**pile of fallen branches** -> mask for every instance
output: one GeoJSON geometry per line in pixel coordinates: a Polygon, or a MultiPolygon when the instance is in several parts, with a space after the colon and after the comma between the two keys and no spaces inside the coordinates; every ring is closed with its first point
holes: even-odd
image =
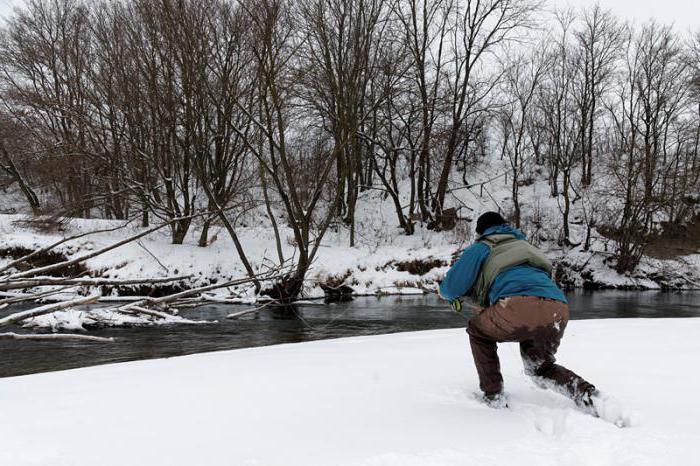
{"type": "MultiPolygon", "coordinates": [[[[11,325],[21,325],[37,317],[80,306],[93,305],[106,299],[98,292],[94,291],[97,287],[108,286],[114,287],[135,285],[140,286],[181,282],[192,276],[176,276],[152,279],[122,280],[98,277],[76,276],[65,276],[67,270],[76,270],[76,265],[135,241],[170,225],[181,219],[176,219],[143,231],[99,249],[53,264],[21,270],[21,266],[26,266],[36,256],[48,253],[67,242],[92,234],[113,230],[100,230],[67,237],[48,246],[11,261],[0,268],[0,311],[13,306],[52,301],[56,301],[12,313],[0,319],[0,332],[11,325]],[[81,291],[88,296],[80,296],[81,291]]],[[[261,275],[237,279],[181,291],[158,297],[133,297],[125,302],[102,308],[106,314],[120,314],[142,316],[150,320],[171,319],[177,315],[179,308],[196,306],[207,303],[209,299],[204,293],[219,289],[243,285],[249,283],[280,279],[282,275],[279,270],[270,269],[261,275]]],[[[0,334],[0,339],[39,340],[73,339],[103,342],[113,339],[79,334],[45,334],[6,332],[0,334]]]]}

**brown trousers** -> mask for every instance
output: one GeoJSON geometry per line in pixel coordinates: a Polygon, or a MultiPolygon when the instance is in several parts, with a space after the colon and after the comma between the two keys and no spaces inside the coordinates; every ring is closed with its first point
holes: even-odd
{"type": "Polygon", "coordinates": [[[480,388],[487,395],[499,393],[504,388],[497,351],[497,342],[519,342],[525,371],[539,386],[552,388],[578,401],[585,392],[594,389],[592,385],[573,372],[555,363],[555,355],[569,319],[568,306],[562,302],[544,298],[524,296],[516,296],[500,300],[494,305],[485,309],[468,321],[467,332],[470,337],[470,343],[480,382],[480,388]]]}

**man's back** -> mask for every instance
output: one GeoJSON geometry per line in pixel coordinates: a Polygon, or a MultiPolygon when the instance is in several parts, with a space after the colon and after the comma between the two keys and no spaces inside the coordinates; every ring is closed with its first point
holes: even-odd
{"type": "MultiPolygon", "coordinates": [[[[566,297],[550,277],[548,272],[542,268],[531,265],[527,263],[522,263],[508,268],[499,273],[491,283],[488,292],[488,304],[492,304],[503,298],[511,296],[532,296],[552,299],[566,303],[566,297]]],[[[465,250],[460,258],[448,272],[440,287],[440,293],[445,299],[453,300],[469,293],[477,283],[482,268],[491,254],[491,248],[483,241],[478,241],[465,250]]],[[[481,235],[480,239],[495,235],[510,235],[519,240],[525,240],[524,234],[519,230],[508,225],[498,225],[488,229],[481,235]]]]}

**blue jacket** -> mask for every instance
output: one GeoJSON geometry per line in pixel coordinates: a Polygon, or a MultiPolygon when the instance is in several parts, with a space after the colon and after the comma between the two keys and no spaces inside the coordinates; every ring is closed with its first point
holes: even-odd
{"type": "MultiPolygon", "coordinates": [[[[502,298],[512,296],[533,296],[553,299],[567,303],[563,293],[556,284],[544,270],[529,265],[523,264],[506,269],[497,276],[489,290],[489,302],[491,306],[502,298]]],[[[482,266],[490,253],[489,247],[482,242],[477,242],[466,248],[457,262],[450,268],[440,286],[440,295],[450,301],[468,294],[477,280],[482,266]]],[[[501,225],[488,228],[481,237],[496,234],[513,234],[519,239],[525,239],[525,235],[519,230],[508,225],[501,225]]]]}

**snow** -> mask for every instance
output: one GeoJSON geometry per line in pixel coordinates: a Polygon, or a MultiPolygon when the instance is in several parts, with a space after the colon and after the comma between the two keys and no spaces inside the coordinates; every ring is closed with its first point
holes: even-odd
{"type": "MultiPolygon", "coordinates": [[[[418,225],[416,235],[406,237],[389,221],[392,206],[385,200],[370,194],[361,200],[368,207],[358,210],[360,228],[367,236],[354,247],[348,245],[347,231],[330,232],[326,236],[308,275],[303,297],[316,298],[324,296],[320,284],[330,281],[349,285],[357,295],[411,294],[435,291],[453,258],[473,239],[472,226],[467,225],[450,232],[434,232],[418,225]],[[399,263],[417,261],[443,263],[421,275],[399,270],[399,263]]],[[[193,228],[183,245],[172,245],[167,230],[158,231],[147,237],[86,261],[85,265],[92,275],[119,280],[158,278],[190,275],[184,286],[193,287],[244,277],[246,273],[227,234],[219,230],[217,240],[205,248],[197,246],[198,228],[193,228]]],[[[526,231],[535,244],[539,245],[553,261],[564,265],[566,286],[581,287],[589,283],[604,287],[659,289],[662,285],[676,288],[698,288],[700,284],[700,253],[668,260],[644,258],[637,274],[630,276],[620,275],[611,268],[609,244],[597,237],[590,252],[576,248],[564,251],[556,245],[558,213],[555,200],[540,195],[546,205],[523,205],[523,215],[533,215],[541,209],[544,227],[539,230],[526,231]]],[[[39,232],[19,222],[23,215],[0,215],[0,235],[3,239],[2,249],[22,248],[33,250],[49,245],[65,236],[119,226],[121,222],[95,219],[73,219],[61,232],[39,232]]],[[[255,269],[261,272],[267,271],[275,249],[273,235],[262,216],[259,223],[239,227],[238,233],[248,257],[255,269]]],[[[130,225],[113,232],[90,235],[63,244],[56,249],[70,259],[116,242],[140,231],[137,226],[130,225]]],[[[246,285],[238,288],[217,290],[209,294],[210,299],[253,304],[257,302],[253,287],[246,285]]],[[[489,208],[484,199],[467,192],[464,201],[484,211],[489,208]]],[[[509,190],[504,186],[492,186],[494,195],[507,196],[509,190]]],[[[538,182],[531,187],[533,198],[547,187],[538,182]]],[[[293,256],[293,246],[284,242],[283,247],[288,258],[293,256]]],[[[580,237],[584,234],[581,226],[572,225],[572,231],[580,237]]],[[[82,295],[99,289],[77,289],[82,295]]],[[[0,266],[10,259],[0,257],[0,266]]],[[[145,294],[135,286],[134,294],[145,294]]],[[[112,290],[109,295],[116,298],[116,291],[112,290]]]]}
{"type": "Polygon", "coordinates": [[[700,319],[630,319],[571,321],[560,350],[560,361],[640,413],[640,425],[623,429],[579,412],[567,398],[538,388],[524,376],[516,344],[502,345],[500,351],[510,409],[492,410],[474,400],[477,381],[464,330],[454,329],[312,342],[126,363],[20,377],[0,379],[0,436],[3,440],[0,464],[16,466],[206,465],[354,465],[373,466],[512,465],[523,466],[688,465],[699,464],[695,451],[700,440],[697,356],[700,351],[700,319]]]}
{"type": "Polygon", "coordinates": [[[115,327],[139,326],[174,325],[191,325],[215,323],[215,322],[185,319],[179,316],[162,313],[162,318],[145,315],[132,315],[118,312],[105,308],[92,307],[80,309],[73,308],[35,317],[24,321],[23,326],[29,328],[45,328],[55,332],[61,330],[73,330],[84,331],[88,327],[92,326],[115,327]]]}
{"type": "MultiPolygon", "coordinates": [[[[310,283],[304,294],[308,297],[323,297],[323,292],[317,285],[333,278],[347,276],[347,281],[358,294],[381,294],[383,289],[410,288],[434,289],[447,268],[436,268],[421,276],[396,270],[395,262],[439,258],[448,264],[451,256],[462,245],[446,235],[438,235],[422,229],[416,236],[408,237],[396,233],[376,236],[381,245],[366,243],[351,249],[344,234],[328,234],[309,273],[310,283]]],[[[198,231],[194,228],[188,236],[186,244],[172,245],[166,229],[87,261],[85,266],[95,274],[115,279],[161,278],[168,276],[191,275],[188,286],[201,286],[220,280],[244,277],[246,273],[225,230],[218,232],[216,241],[205,248],[197,246],[198,231]]],[[[121,222],[95,219],[72,219],[63,232],[38,232],[16,222],[25,218],[19,215],[0,215],[0,234],[3,238],[2,249],[20,247],[32,250],[44,247],[66,236],[94,230],[118,227],[121,222]]],[[[274,255],[274,236],[265,222],[240,228],[239,235],[247,255],[256,268],[267,264],[274,255]]],[[[56,249],[71,258],[105,246],[138,232],[138,227],[131,225],[113,232],[90,235],[62,245],[56,249]]],[[[252,287],[235,290],[239,302],[254,302],[250,295],[252,287]]],[[[285,243],[284,248],[288,258],[294,256],[293,247],[285,243]]],[[[0,259],[0,266],[6,260],[0,259]]],[[[389,229],[385,223],[382,228],[389,229]]]]}

